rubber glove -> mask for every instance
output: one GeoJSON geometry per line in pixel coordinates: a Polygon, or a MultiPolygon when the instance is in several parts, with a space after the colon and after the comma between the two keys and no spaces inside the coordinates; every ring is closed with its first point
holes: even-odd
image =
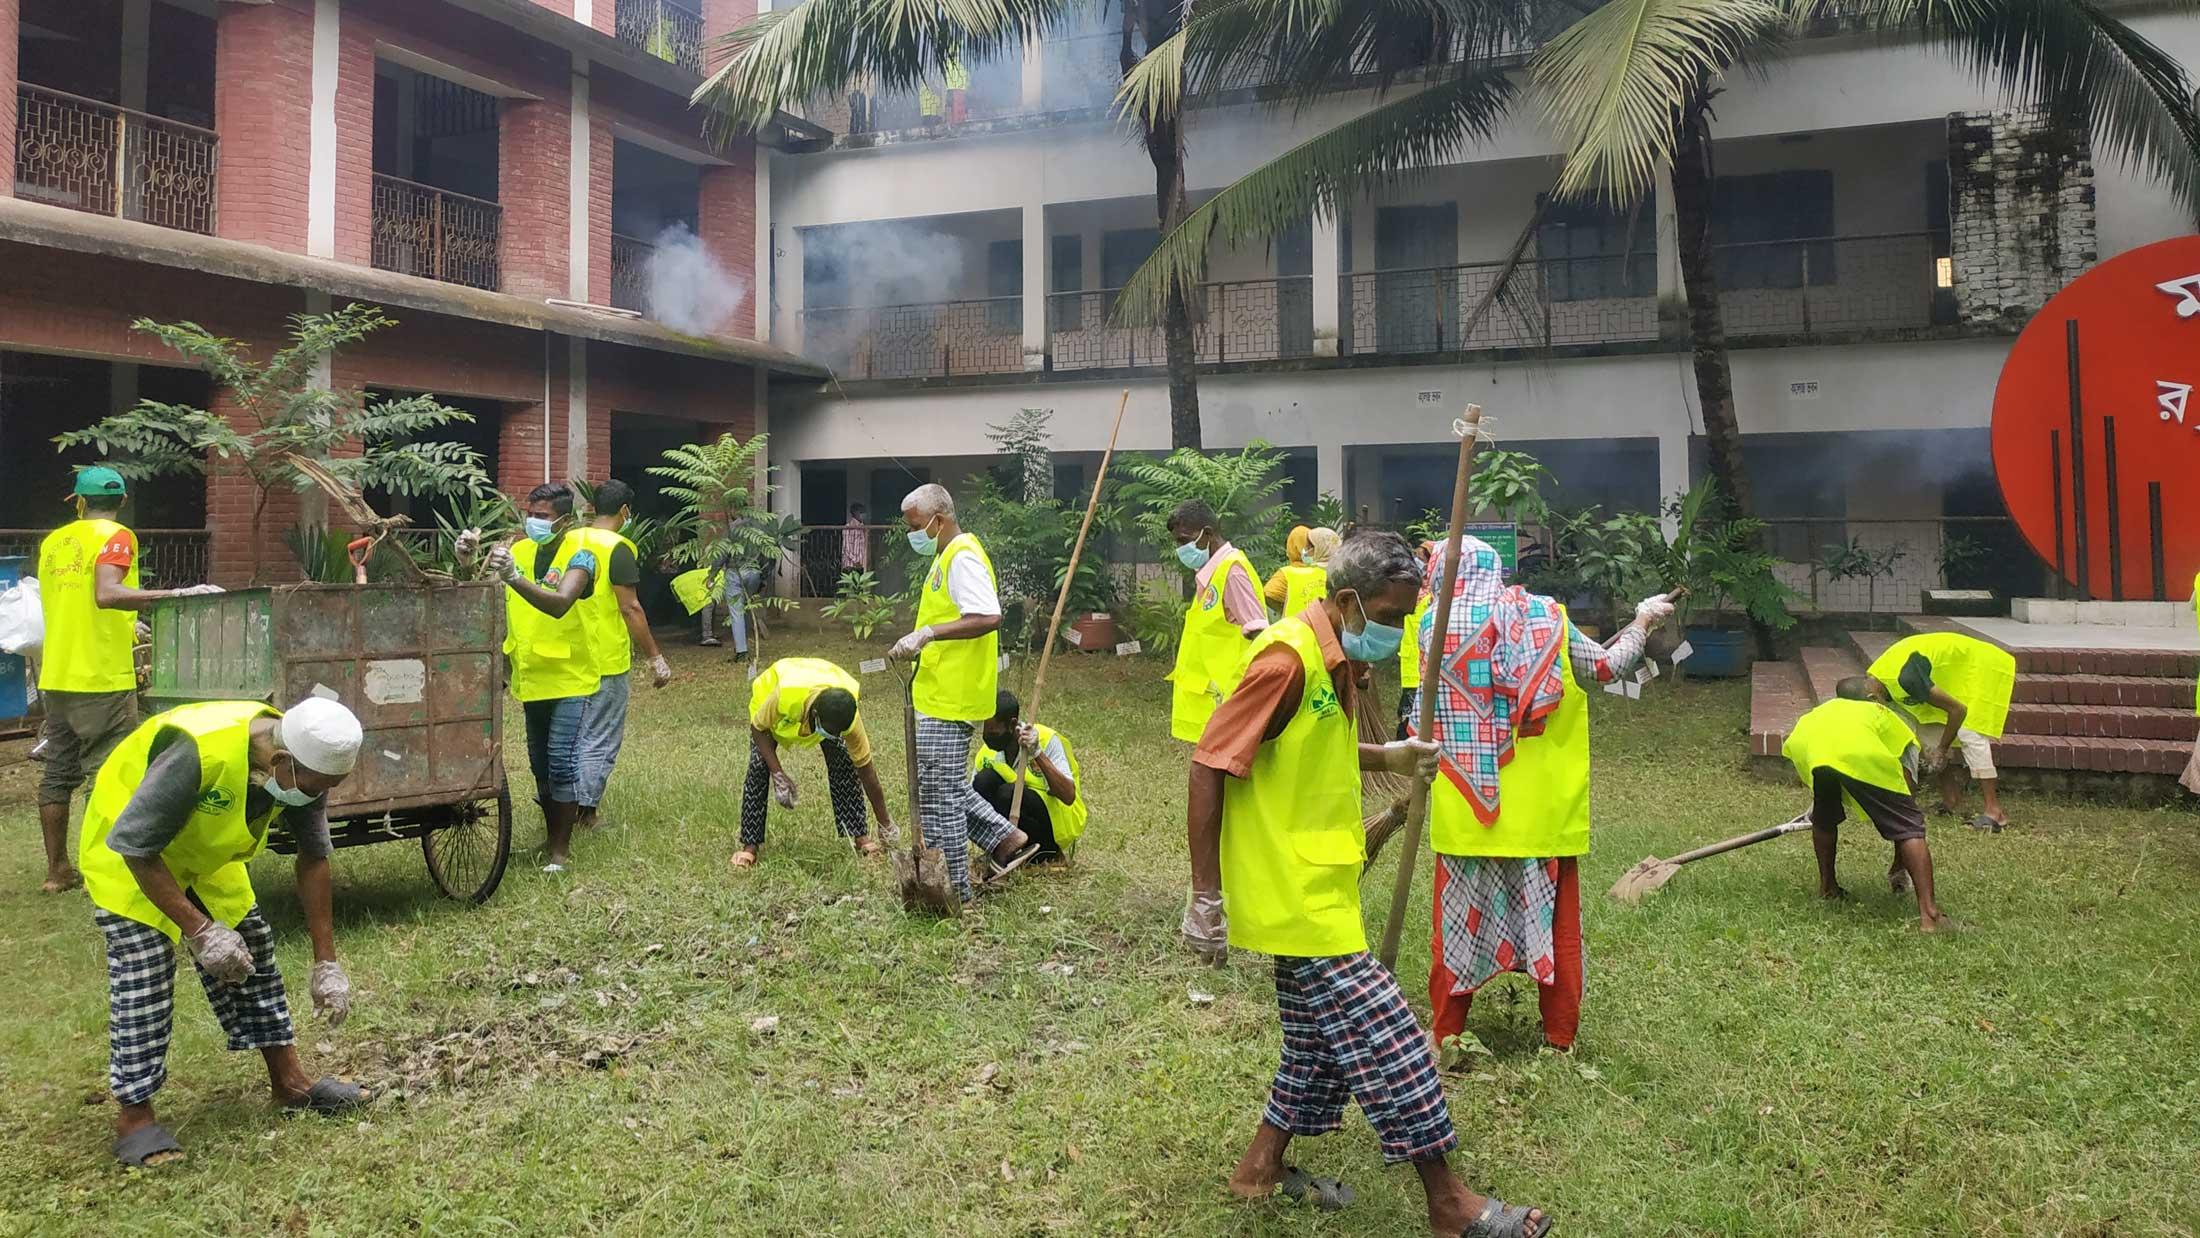
{"type": "Polygon", "coordinates": [[[661,654],[651,658],[650,665],[654,688],[661,688],[667,685],[673,678],[673,672],[668,661],[661,654]]]}
{"type": "Polygon", "coordinates": [[[1017,729],[1017,742],[1024,753],[1035,756],[1039,748],[1038,735],[1034,724],[1027,722],[1019,722],[1017,729]]]}
{"type": "Polygon", "coordinates": [[[217,594],[224,592],[223,588],[217,585],[209,584],[198,584],[181,588],[174,591],[174,595],[181,597],[217,594]]]}
{"type": "Polygon", "coordinates": [[[317,1014],[326,1019],[331,1027],[340,1027],[348,1017],[351,1005],[351,988],[347,975],[339,962],[332,960],[314,962],[310,972],[309,989],[317,1014]]]}
{"type": "Polygon", "coordinates": [[[254,974],[256,965],[242,936],[233,929],[215,920],[210,920],[201,930],[183,938],[197,966],[219,984],[230,986],[240,985],[254,974]]]}
{"type": "Polygon", "coordinates": [[[907,660],[916,658],[924,647],[934,640],[936,635],[931,625],[926,625],[904,636],[890,648],[889,657],[895,660],[907,660]]]}
{"type": "Polygon", "coordinates": [[[1391,773],[1417,777],[1424,782],[1433,780],[1439,771],[1441,750],[1435,743],[1417,738],[1389,741],[1383,745],[1384,752],[1383,767],[1391,773]]]}
{"type": "Polygon", "coordinates": [[[1221,894],[1217,891],[1195,890],[1190,893],[1180,925],[1180,931],[1187,945],[1204,961],[1217,965],[1226,961],[1228,948],[1227,919],[1221,894]]]}
{"type": "Polygon", "coordinates": [[[487,574],[511,583],[521,578],[521,574],[511,554],[509,547],[500,544],[489,551],[485,564],[487,574]]]}
{"type": "Polygon", "coordinates": [[[771,786],[774,799],[783,807],[792,809],[797,806],[798,794],[797,786],[791,777],[782,771],[771,776],[771,786]]]}
{"type": "Polygon", "coordinates": [[[1662,593],[1639,602],[1634,618],[1647,630],[1655,629],[1674,615],[1676,609],[1666,594],[1662,593]]]}
{"type": "Polygon", "coordinates": [[[479,528],[469,528],[458,534],[453,541],[454,556],[460,564],[470,563],[478,554],[483,535],[479,528]]]}

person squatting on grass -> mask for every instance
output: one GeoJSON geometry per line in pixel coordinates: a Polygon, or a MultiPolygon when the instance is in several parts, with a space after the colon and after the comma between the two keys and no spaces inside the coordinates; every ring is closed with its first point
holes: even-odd
{"type": "Polygon", "coordinates": [[[901,512],[912,550],[933,561],[924,581],[915,619],[918,626],[890,647],[891,659],[918,661],[912,692],[915,711],[920,827],[928,846],[943,850],[951,883],[964,902],[972,898],[968,849],[974,843],[989,854],[994,879],[1018,868],[1036,854],[1036,845],[974,791],[968,781],[974,725],[991,718],[996,706],[1001,611],[994,570],[978,539],[959,528],[951,494],[939,484],[925,484],[904,497],[901,512]]]}
{"type": "Polygon", "coordinates": [[[596,489],[593,521],[569,534],[602,565],[609,588],[594,588],[577,604],[599,675],[598,686],[584,704],[576,743],[578,816],[580,826],[595,826],[598,810],[623,742],[630,697],[629,675],[637,645],[649,659],[653,687],[662,688],[672,679],[672,670],[657,645],[635,591],[641,575],[636,546],[620,532],[632,517],[633,488],[626,483],[610,478],[596,489]]]}
{"type": "Polygon", "coordinates": [[[362,740],[361,723],[335,701],[311,696],[285,713],[258,702],[205,702],[182,706],[146,720],[117,747],[98,772],[82,833],[79,862],[106,946],[110,1009],[110,1091],[119,1108],[113,1154],[126,1165],[144,1168],[181,1157],[180,1143],[154,1116],[152,1098],[164,1082],[174,1014],[175,945],[186,946],[231,1051],[260,1050],[276,1102],[286,1108],[337,1113],[363,1100],[359,1087],[332,1078],[312,1079],[299,1060],[282,978],[275,961],[272,930],[259,909],[245,863],[264,846],[277,817],[296,843],[296,888],[314,955],[309,987],[317,1012],[336,1027],[349,1015],[350,985],[334,949],[326,796],[352,772],[362,740]]]}
{"type": "Polygon", "coordinates": [[[1084,831],[1090,808],[1081,793],[1081,776],[1076,756],[1068,740],[1051,727],[1020,721],[1020,700],[1005,688],[998,693],[994,715],[981,730],[981,745],[972,762],[974,792],[1006,817],[1014,804],[1015,762],[1020,754],[1028,760],[1024,777],[1026,787],[1018,822],[1038,848],[1033,863],[1063,861],[1084,831]]]}
{"type": "Polygon", "coordinates": [[[1849,805],[1857,807],[1896,850],[1888,880],[1896,892],[1915,887],[1922,931],[1932,933],[1951,926],[1935,901],[1933,864],[1925,839],[1925,818],[1915,796],[1918,742],[1903,719],[1878,700],[1870,676],[1852,676],[1837,683],[1836,696],[1805,713],[1791,729],[1781,752],[1814,796],[1810,817],[1822,898],[1847,898],[1836,877],[1837,826],[1846,818],[1849,805]]]}
{"type": "Polygon", "coordinates": [[[826,769],[828,791],[838,832],[864,856],[876,855],[882,847],[869,831],[862,798],[867,795],[883,835],[894,828],[859,709],[860,689],[857,680],[832,662],[813,658],[786,658],[772,664],[751,684],[749,712],[752,747],[741,799],[740,846],[728,863],[737,871],[754,868],[764,841],[769,804],[773,799],[789,810],[798,805],[798,786],[781,761],[785,749],[819,746],[826,769]]]}
{"type": "MultiPolygon", "coordinates": [[[[1546,1042],[1560,1051],[1571,1049],[1578,1031],[1584,976],[1578,863],[1590,841],[1590,744],[1587,682],[1613,683],[1637,668],[1649,630],[1674,612],[1662,594],[1639,603],[1633,620],[1606,646],[1585,636],[1555,600],[1506,584],[1498,552],[1477,539],[1463,537],[1448,632],[1440,639],[1418,625],[1429,675],[1450,690],[1437,690],[1434,735],[1446,758],[1430,795],[1428,823],[1435,864],[1429,987],[1434,1043],[1463,1032],[1475,993],[1498,973],[1520,972],[1534,979],[1546,1042]]],[[[1440,587],[1444,560],[1432,554],[1423,593],[1440,587]]]]}
{"type": "Polygon", "coordinates": [[[1865,675],[1873,684],[1873,700],[1896,703],[1917,728],[1925,773],[1939,773],[1941,813],[1953,815],[1958,807],[1962,773],[1947,763],[1952,749],[1960,745],[1964,767],[1980,786],[1985,809],[1968,823],[1974,828],[1999,832],[2008,822],[1997,795],[1998,776],[1989,740],[2001,738],[2014,691],[2015,659],[2010,653],[1982,640],[1950,632],[1921,633],[1899,640],[1872,662],[1865,675]]]}
{"type": "Polygon", "coordinates": [[[1367,950],[1358,886],[1366,855],[1361,810],[1361,770],[1378,768],[1427,780],[1435,774],[1436,746],[1413,738],[1377,745],[1358,743],[1354,697],[1363,667],[1395,656],[1420,583],[1420,569],[1403,540],[1391,533],[1368,531],[1346,540],[1329,564],[1330,596],[1259,636],[1243,680],[1208,722],[1193,755],[1186,812],[1192,886],[1181,930],[1193,950],[1219,963],[1232,946],[1273,955],[1283,1054],[1259,1128],[1229,1180],[1234,1195],[1255,1199],[1277,1191],[1333,1209],[1350,1202],[1351,1193],[1335,1181],[1310,1177],[1285,1162],[1290,1139],[1338,1130],[1347,1100],[1356,1100],[1378,1136],[1386,1162],[1412,1162],[1426,1192],[1429,1223],[1440,1234],[1534,1238],[1550,1228],[1542,1212],[1473,1193],[1452,1173],[1447,1156],[1457,1145],[1431,1048],[1393,977],[1367,950]]]}
{"type": "Polygon", "coordinates": [[[1181,503],[1170,515],[1167,527],[1177,543],[1175,553],[1182,565],[1195,572],[1195,596],[1185,615],[1176,659],[1169,677],[1172,682],[1171,733],[1174,738],[1196,743],[1215,708],[1236,686],[1247,665],[1251,642],[1269,623],[1251,560],[1220,533],[1215,513],[1205,504],[1194,500],[1181,503]]]}

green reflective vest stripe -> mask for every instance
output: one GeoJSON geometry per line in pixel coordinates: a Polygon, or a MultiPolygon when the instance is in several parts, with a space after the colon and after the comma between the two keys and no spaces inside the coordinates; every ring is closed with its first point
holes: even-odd
{"type": "Polygon", "coordinates": [[[1287,957],[1322,957],[1355,953],[1367,949],[1357,884],[1366,858],[1356,722],[1339,699],[1312,628],[1296,618],[1286,618],[1251,642],[1255,652],[1280,643],[1297,653],[1306,677],[1298,708],[1279,737],[1260,746],[1247,779],[1227,781],[1224,791],[1220,845],[1223,892],[1231,945],[1287,957]]]}
{"type": "MultiPolygon", "coordinates": [[[[580,600],[561,617],[552,617],[536,609],[514,589],[506,587],[507,629],[505,648],[511,667],[511,686],[514,696],[522,702],[589,696],[596,690],[600,676],[590,649],[589,631],[583,611],[587,599],[580,600]]],[[[580,539],[570,535],[558,540],[547,585],[552,590],[574,555],[583,548],[580,539]]],[[[515,564],[532,579],[538,578],[534,568],[541,547],[529,539],[521,539],[510,548],[515,564]]],[[[601,581],[591,580],[591,591],[600,589],[601,581]]]]}
{"type": "Polygon", "coordinates": [[[633,646],[616,591],[608,578],[613,552],[622,546],[639,561],[638,551],[631,541],[616,531],[586,527],[573,530],[568,537],[594,553],[597,566],[597,576],[588,595],[576,603],[588,632],[589,649],[599,676],[625,675],[630,671],[633,659],[633,646]]]}
{"type": "Polygon", "coordinates": [[[1328,581],[1326,567],[1306,564],[1285,565],[1281,570],[1286,584],[1286,595],[1282,613],[1283,617],[1296,616],[1309,605],[1328,596],[1328,581]]]}
{"type": "Polygon", "coordinates": [[[1512,760],[1499,770],[1498,820],[1485,827],[1449,775],[1440,774],[1430,791],[1429,824],[1432,849],[1443,855],[1509,858],[1538,858],[1586,855],[1590,845],[1590,725],[1587,692],[1576,682],[1570,657],[1570,629],[1562,634],[1558,670],[1563,682],[1563,698],[1546,719],[1542,734],[1516,738],[1512,760]]]}
{"type": "Polygon", "coordinates": [[[2014,687],[2016,664],[2012,654],[1986,641],[1952,632],[1914,634],[1896,642],[1872,662],[1866,673],[1886,686],[1897,706],[1925,725],[1946,723],[1945,711],[1926,703],[1909,704],[1899,683],[1899,672],[1912,654],[1923,654],[1932,665],[1933,684],[1967,707],[1963,727],[1991,739],[2003,736],[2014,687]]]}
{"type": "MultiPolygon", "coordinates": [[[[1043,774],[1034,762],[1025,772],[1027,794],[1034,794],[1045,805],[1057,845],[1066,849],[1082,835],[1089,815],[1089,806],[1078,760],[1069,741],[1052,728],[1042,724],[1035,724],[1040,750],[1058,741],[1069,765],[1067,772],[1077,789],[1076,802],[1065,805],[1054,797],[1043,774]]],[[[1002,754],[981,744],[973,760],[973,773],[981,769],[990,769],[1008,784],[1015,781],[1014,765],[1002,754]]]]}
{"type": "Polygon", "coordinates": [[[769,730],[780,747],[805,747],[820,744],[825,736],[804,723],[811,703],[822,690],[841,687],[860,700],[858,680],[830,661],[813,658],[785,658],[777,662],[760,674],[751,686],[749,716],[753,727],[755,715],[767,699],[777,692],[776,712],[769,730]]]}
{"type": "MultiPolygon", "coordinates": [[[[41,543],[38,566],[44,634],[37,686],[40,690],[93,693],[137,690],[133,654],[136,612],[96,606],[97,557],[115,534],[130,531],[110,519],[77,520],[50,533],[41,543]]],[[[122,577],[125,587],[137,588],[140,577],[136,555],[122,577]]]]}
{"type": "Polygon", "coordinates": [[[160,856],[180,887],[196,895],[208,915],[233,928],[253,909],[255,898],[245,863],[264,846],[267,827],[281,807],[275,804],[257,821],[247,821],[244,808],[251,783],[250,732],[254,719],[281,714],[262,703],[217,701],[184,705],[147,719],[118,746],[99,770],[87,808],[79,845],[79,865],[89,895],[96,907],[157,929],[174,941],[180,937],[179,928],[146,897],[122,856],[106,845],[113,826],[143,780],[157,736],[166,728],[182,730],[197,743],[200,769],[200,798],[188,821],[160,856]]]}
{"type": "Polygon", "coordinates": [[[1911,787],[1902,762],[1903,754],[1918,741],[1906,723],[1892,710],[1876,702],[1834,698],[1820,704],[1795,721],[1781,749],[1805,787],[1813,785],[1815,769],[1827,767],[1865,784],[1899,794],[1911,794],[1911,787]]]}
{"type": "MultiPolygon", "coordinates": [[[[913,688],[916,708],[933,719],[978,723],[992,717],[996,709],[999,639],[997,630],[970,640],[934,640],[922,650],[913,688]]],[[[925,580],[915,620],[919,627],[949,624],[963,616],[947,589],[950,566],[957,555],[974,555],[998,586],[994,569],[978,540],[967,532],[960,534],[941,550],[925,580]]]]}
{"type": "Polygon", "coordinates": [[[1222,601],[1229,572],[1241,572],[1257,591],[1258,578],[1244,553],[1233,548],[1210,575],[1208,586],[1198,589],[1185,614],[1176,661],[1169,677],[1172,683],[1171,731],[1174,738],[1196,743],[1218,704],[1236,689],[1251,655],[1253,641],[1248,640],[1241,628],[1227,617],[1222,601]]]}
{"type": "Polygon", "coordinates": [[[1405,626],[1405,637],[1401,642],[1399,656],[1402,689],[1419,689],[1422,675],[1422,642],[1427,640],[1431,600],[1427,593],[1423,593],[1413,611],[1409,613],[1405,626]]]}

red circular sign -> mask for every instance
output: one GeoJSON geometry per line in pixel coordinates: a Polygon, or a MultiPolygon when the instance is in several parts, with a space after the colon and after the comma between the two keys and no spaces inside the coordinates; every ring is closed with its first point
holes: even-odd
{"type": "Polygon", "coordinates": [[[2103,262],[2050,299],[2019,336],[2003,369],[1994,397],[1991,434],[1995,472],[2005,503],[2031,547],[2061,574],[2097,598],[2152,599],[2158,552],[2166,598],[2190,597],[2200,562],[2200,362],[2200,235],[2151,244],[2103,262]]]}

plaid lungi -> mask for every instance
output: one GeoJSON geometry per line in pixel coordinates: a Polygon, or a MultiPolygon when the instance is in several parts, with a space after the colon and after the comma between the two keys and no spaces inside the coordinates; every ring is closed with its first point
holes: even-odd
{"type": "Polygon", "coordinates": [[[1292,1135],[1317,1136],[1340,1128],[1347,1099],[1356,1100],[1378,1136],[1385,1162],[1425,1161],[1448,1154],[1458,1143],[1427,1039],[1389,971],[1365,951],[1349,955],[1314,958],[1276,957],[1275,982],[1283,1033],[1282,1056],[1263,1121],[1292,1135]]]}
{"type": "MultiPolygon", "coordinates": [[[[135,1105],[150,1099],[163,1084],[173,1024],[176,947],[163,932],[136,921],[95,908],[95,919],[106,939],[110,993],[110,1092],[119,1105],[135,1105]]],[[[228,1048],[234,1051],[279,1047],[295,1043],[282,980],[275,962],[272,931],[255,906],[235,927],[249,947],[256,971],[240,986],[221,985],[202,971],[198,974],[210,1005],[228,1037],[228,1048]]]]}
{"type": "Polygon", "coordinates": [[[973,843],[989,853],[1012,834],[1015,828],[975,791],[969,779],[974,728],[969,723],[932,718],[919,711],[916,716],[919,824],[927,846],[944,852],[951,883],[964,902],[974,896],[969,876],[969,848],[973,843]]]}

